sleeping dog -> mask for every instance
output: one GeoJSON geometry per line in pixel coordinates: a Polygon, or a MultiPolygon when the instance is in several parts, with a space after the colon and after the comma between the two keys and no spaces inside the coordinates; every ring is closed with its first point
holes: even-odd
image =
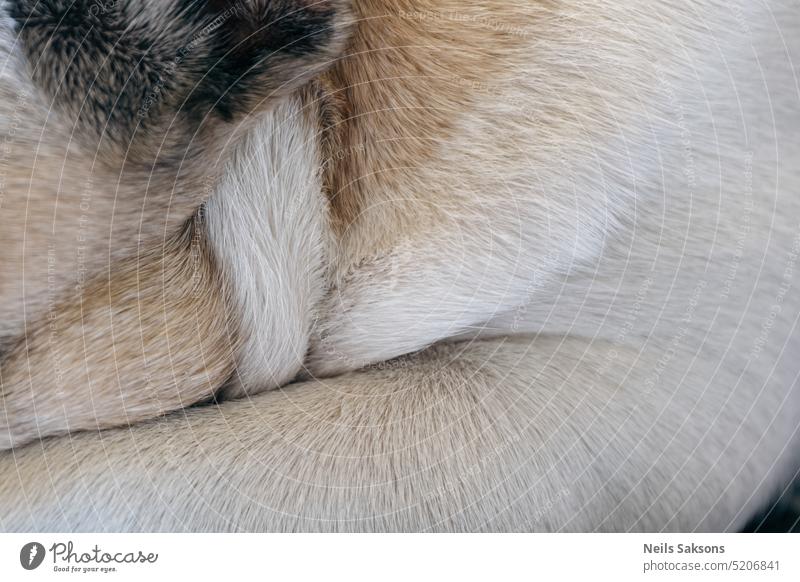
{"type": "Polygon", "coordinates": [[[794,61],[800,57],[800,19],[790,0],[724,5],[708,0],[669,5],[658,2],[446,0],[267,0],[183,2],[22,0],[4,3],[0,89],[5,142],[0,200],[0,307],[3,343],[0,433],[4,481],[0,481],[0,525],[6,529],[217,530],[721,530],[738,528],[794,475],[800,418],[797,262],[800,252],[800,142],[800,105],[794,61]]]}

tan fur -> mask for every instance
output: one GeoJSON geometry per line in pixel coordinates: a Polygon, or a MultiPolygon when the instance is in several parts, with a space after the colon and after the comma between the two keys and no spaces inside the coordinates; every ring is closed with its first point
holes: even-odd
{"type": "MultiPolygon", "coordinates": [[[[334,104],[339,106],[339,116],[327,130],[333,137],[330,164],[326,167],[335,224],[342,236],[349,262],[358,263],[367,254],[382,254],[401,238],[410,237],[442,219],[449,203],[459,200],[453,183],[431,173],[442,162],[441,151],[459,138],[461,121],[483,100],[500,97],[511,78],[528,67],[538,39],[549,34],[550,23],[557,15],[554,2],[472,4],[454,1],[404,0],[397,2],[366,0],[355,3],[356,28],[344,59],[324,76],[334,104]]],[[[468,161],[462,159],[463,167],[446,167],[451,176],[468,169],[468,161]]],[[[522,106],[535,101],[535,94],[528,94],[522,106]]],[[[501,143],[496,148],[508,154],[501,143]]]]}
{"type": "MultiPolygon", "coordinates": [[[[307,10],[334,13],[326,42],[298,56],[277,55],[259,89],[243,97],[242,111],[232,120],[206,110],[201,118],[185,104],[186,94],[163,92],[144,104],[149,110],[122,112],[130,126],[117,127],[108,111],[90,110],[108,88],[100,70],[86,72],[92,86],[78,86],[84,96],[72,94],[74,80],[88,63],[56,63],[47,71],[49,44],[33,45],[26,60],[24,37],[14,38],[4,4],[0,48],[5,61],[0,77],[0,133],[5,137],[0,164],[0,427],[0,449],[22,444],[44,435],[132,423],[210,398],[232,374],[238,321],[228,316],[230,302],[223,292],[224,285],[195,214],[213,192],[234,144],[261,113],[327,66],[345,42],[349,16],[346,3],[334,0],[316,3],[307,10]]],[[[169,82],[203,49],[199,40],[208,36],[181,31],[159,40],[187,52],[167,78],[150,79],[154,83],[169,82]]],[[[152,21],[152,13],[143,12],[135,17],[158,28],[167,22],[152,21]]],[[[110,72],[111,80],[134,84],[120,70],[110,72]]],[[[257,0],[238,8],[259,10],[257,0]]]]}
{"type": "Polygon", "coordinates": [[[324,381],[306,382],[246,400],[189,411],[127,429],[46,441],[0,458],[7,477],[0,481],[0,529],[18,531],[230,531],[234,532],[535,531],[736,531],[785,476],[759,474],[753,462],[741,465],[748,454],[776,460],[787,437],[787,408],[758,440],[737,427],[747,418],[748,407],[737,400],[719,410],[734,422],[715,426],[714,436],[704,440],[714,396],[705,395],[700,405],[690,393],[641,396],[641,383],[660,353],[639,354],[637,350],[576,338],[550,337],[509,339],[441,346],[410,358],[324,381]],[[617,349],[615,366],[607,366],[609,349],[617,349]],[[677,399],[681,405],[661,410],[668,399],[677,399]]]}
{"type": "Polygon", "coordinates": [[[533,40],[520,38],[520,25],[525,27],[524,34],[529,35],[548,15],[549,2],[495,4],[488,12],[483,6],[454,1],[408,0],[389,2],[367,0],[355,3],[356,28],[345,57],[325,77],[341,116],[328,130],[336,136],[328,169],[334,217],[340,229],[368,221],[372,216],[361,216],[365,212],[380,212],[373,222],[408,228],[418,216],[434,208],[440,185],[409,181],[409,175],[438,163],[438,148],[455,134],[457,121],[481,96],[479,88],[487,83],[503,82],[511,55],[527,59],[531,57],[521,52],[533,40]]]}
{"type": "MultiPolygon", "coordinates": [[[[794,474],[800,421],[796,276],[800,249],[798,147],[793,130],[800,122],[793,64],[800,55],[798,16],[789,0],[770,0],[768,7],[698,0],[683,4],[625,2],[358,0],[356,30],[343,60],[319,81],[325,92],[301,91],[249,138],[228,170],[237,174],[215,193],[237,221],[219,223],[206,251],[208,298],[180,301],[164,314],[148,293],[143,320],[187,336],[204,328],[209,338],[184,337],[169,371],[158,337],[140,351],[156,356],[170,407],[207,397],[239,370],[243,385],[230,384],[231,394],[248,399],[181,413],[124,430],[72,435],[0,454],[0,472],[15,476],[0,484],[0,526],[8,529],[430,531],[735,530],[794,474]],[[330,219],[330,236],[285,230],[293,214],[259,202],[293,179],[311,176],[298,205],[330,219]],[[271,177],[247,167],[247,152],[254,147],[270,153],[271,177]],[[309,294],[296,298],[280,293],[284,266],[289,272],[309,294]],[[304,198],[317,186],[328,196],[331,216],[304,198]],[[268,225],[245,224],[248,207],[269,210],[268,225]],[[273,372],[284,381],[295,373],[319,378],[275,389],[273,372]],[[271,285],[245,285],[260,265],[271,285]],[[312,144],[298,111],[320,127],[312,144]],[[213,353],[207,369],[190,356],[213,353]],[[259,352],[259,341],[286,344],[259,352]],[[54,484],[37,480],[49,470],[54,484]],[[299,148],[278,147],[296,139],[299,148]]],[[[186,238],[162,269],[144,269],[185,298],[186,238]]],[[[120,264],[120,297],[129,298],[135,268],[120,264]]],[[[142,359],[124,335],[125,363],[138,370],[142,359]]],[[[73,403],[80,429],[97,421],[73,403]]],[[[112,399],[108,424],[123,422],[119,402],[112,399]]],[[[34,438],[27,420],[13,445],[34,438]]],[[[99,375],[107,377],[113,361],[100,358],[99,375]]],[[[71,315],[69,339],[81,338],[71,315]]],[[[136,418],[167,410],[154,405],[136,418]]],[[[130,393],[143,388],[134,372],[130,393]]],[[[278,194],[292,202],[293,186],[278,194]]],[[[129,299],[114,308],[128,315],[129,299]]],[[[15,386],[27,378],[14,370],[15,386]]],[[[10,362],[26,362],[19,350],[10,362]]],[[[100,318],[108,304],[95,303],[100,318]]],[[[99,283],[92,296],[108,293],[99,283]]]]}
{"type": "MultiPolygon", "coordinates": [[[[327,128],[330,162],[326,167],[338,252],[332,261],[331,291],[322,311],[332,316],[320,320],[307,365],[317,375],[335,374],[411,352],[485,323],[492,316],[521,307],[534,290],[574,264],[591,260],[601,251],[603,239],[634,207],[633,183],[604,185],[594,145],[619,138],[613,121],[639,114],[640,100],[658,102],[652,72],[640,68],[637,60],[653,46],[670,43],[660,22],[683,16],[669,5],[639,19],[634,30],[618,26],[628,7],[611,5],[600,10],[583,10],[566,2],[365,2],[355,3],[358,19],[353,39],[341,63],[326,75],[331,105],[339,108],[327,128]],[[483,288],[476,314],[462,308],[475,289],[475,276],[480,276],[483,288]],[[619,63],[619,46],[631,44],[636,56],[619,63]],[[402,302],[385,301],[385,279],[402,302]],[[446,259],[420,263],[419,258],[447,254],[446,259]],[[411,324],[417,311],[426,314],[419,325],[411,324]],[[430,281],[440,281],[443,287],[431,290],[430,281]],[[648,42],[635,45],[639,34],[648,42]],[[474,274],[476,261],[485,267],[474,274]]],[[[606,151],[616,165],[628,163],[617,143],[606,151]]],[[[689,39],[691,28],[681,32],[689,39]]]]}
{"type": "MultiPolygon", "coordinates": [[[[226,333],[218,324],[225,319],[219,283],[213,283],[212,265],[196,243],[194,262],[185,223],[214,188],[221,149],[200,141],[184,151],[186,168],[158,160],[158,154],[140,158],[110,151],[111,144],[71,135],[57,118],[43,123],[45,107],[33,89],[16,111],[21,121],[5,162],[5,194],[1,210],[4,227],[0,233],[0,312],[7,353],[2,362],[2,400],[6,408],[0,425],[11,428],[0,436],[0,446],[27,441],[40,435],[131,422],[209,397],[230,372],[226,333]],[[213,343],[205,344],[195,329],[214,329],[213,343]],[[208,357],[208,370],[197,357],[201,346],[208,357]],[[156,386],[167,388],[161,396],[156,386]]],[[[210,133],[224,145],[224,134],[217,129],[210,133]]]]}
{"type": "Polygon", "coordinates": [[[224,285],[217,275],[203,239],[190,227],[157,252],[146,253],[134,259],[119,261],[108,275],[99,275],[88,281],[80,300],[53,304],[47,318],[33,326],[3,362],[2,377],[4,406],[0,448],[19,445],[41,436],[131,424],[211,397],[232,373],[235,345],[229,334],[224,285]]]}

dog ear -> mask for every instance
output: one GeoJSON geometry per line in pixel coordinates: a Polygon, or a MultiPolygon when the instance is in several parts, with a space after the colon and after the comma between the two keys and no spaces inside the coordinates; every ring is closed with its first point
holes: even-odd
{"type": "Polygon", "coordinates": [[[180,114],[203,120],[210,113],[229,120],[286,93],[325,68],[345,46],[350,19],[349,0],[70,0],[17,0],[9,3],[8,11],[16,23],[33,79],[57,108],[70,114],[70,120],[128,138],[134,126],[158,126],[180,114]]]}

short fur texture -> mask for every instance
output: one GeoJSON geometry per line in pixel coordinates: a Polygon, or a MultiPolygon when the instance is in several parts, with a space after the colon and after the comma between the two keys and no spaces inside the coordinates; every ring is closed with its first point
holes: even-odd
{"type": "Polygon", "coordinates": [[[5,62],[0,79],[0,124],[6,137],[0,209],[0,347],[4,351],[0,367],[0,450],[51,434],[127,424],[212,398],[232,374],[239,332],[226,326],[232,321],[224,284],[204,236],[185,234],[203,221],[197,211],[213,192],[237,137],[253,126],[257,114],[272,107],[326,67],[343,46],[350,16],[346,3],[333,0],[314,3],[281,1],[193,2],[20,0],[1,4],[0,41],[5,62]]]}
{"type": "Polygon", "coordinates": [[[321,158],[316,131],[317,113],[316,92],[291,99],[266,118],[238,148],[219,188],[226,194],[213,197],[206,206],[208,244],[215,249],[225,280],[232,281],[233,309],[237,316],[239,349],[236,373],[223,391],[225,397],[241,396],[283,386],[295,378],[306,358],[313,321],[325,290],[330,238],[327,228],[327,204],[322,192],[321,158]]]}
{"type": "MultiPolygon", "coordinates": [[[[629,2],[359,0],[353,3],[355,28],[342,58],[327,72],[268,112],[232,157],[202,223],[209,276],[202,284],[216,289],[226,309],[203,309],[211,346],[226,346],[220,373],[192,395],[201,400],[215,384],[247,399],[182,412],[125,429],[51,439],[0,455],[0,527],[11,530],[320,531],[735,531],[797,472],[800,417],[800,296],[795,291],[800,253],[800,142],[800,94],[795,63],[800,59],[800,16],[790,0],[734,4],[705,0],[676,4],[629,2]],[[285,384],[297,373],[307,380],[285,384]]],[[[174,377],[195,364],[180,359],[174,377]]],[[[188,343],[187,354],[207,348],[188,343]]],[[[176,308],[176,324],[189,319],[176,308]]]]}

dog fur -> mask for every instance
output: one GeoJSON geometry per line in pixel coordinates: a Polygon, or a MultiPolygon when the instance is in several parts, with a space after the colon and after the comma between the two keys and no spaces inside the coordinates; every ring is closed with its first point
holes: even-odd
{"type": "MultiPolygon", "coordinates": [[[[1,456],[0,527],[13,530],[508,531],[737,530],[798,468],[800,300],[794,290],[800,246],[800,142],[800,94],[796,80],[800,18],[790,0],[735,4],[698,0],[677,5],[620,2],[364,1],[353,2],[355,27],[343,57],[329,70],[267,110],[237,146],[212,199],[187,227],[160,226],[172,248],[201,262],[200,293],[165,309],[138,298],[136,272],[169,297],[186,264],[137,253],[136,260],[114,258],[112,276],[99,277],[90,295],[105,298],[113,285],[149,315],[120,324],[136,339],[144,329],[163,331],[141,350],[157,360],[180,338],[180,351],[153,385],[167,402],[132,416],[135,421],[219,394],[249,398],[186,411],[121,430],[76,434],[15,449],[1,456]]],[[[61,425],[4,395],[6,408],[25,421],[11,427],[9,445],[73,428],[124,424],[105,410],[72,425],[87,409],[73,399],[61,425]]],[[[24,385],[28,376],[48,367],[30,346],[48,352],[47,340],[26,329],[27,348],[3,360],[3,386],[24,385]]],[[[68,347],[118,384],[141,364],[127,351],[118,376],[100,341],[88,351],[68,347]]],[[[62,319],[76,339],[87,335],[80,319],[62,319]]],[[[99,383],[83,376],[69,379],[71,390],[99,383]]],[[[124,335],[111,346],[129,349],[135,340],[124,335]]]]}
{"type": "Polygon", "coordinates": [[[344,3],[238,2],[227,8],[216,2],[165,3],[136,0],[109,3],[19,0],[3,6],[6,64],[2,86],[7,142],[0,240],[0,336],[7,351],[1,369],[3,414],[0,418],[0,449],[18,445],[49,434],[124,425],[211,398],[232,373],[238,335],[226,325],[230,320],[226,287],[202,236],[192,235],[202,218],[194,215],[213,190],[230,151],[229,142],[248,129],[258,111],[268,109],[323,69],[344,44],[349,13],[344,3]]]}

